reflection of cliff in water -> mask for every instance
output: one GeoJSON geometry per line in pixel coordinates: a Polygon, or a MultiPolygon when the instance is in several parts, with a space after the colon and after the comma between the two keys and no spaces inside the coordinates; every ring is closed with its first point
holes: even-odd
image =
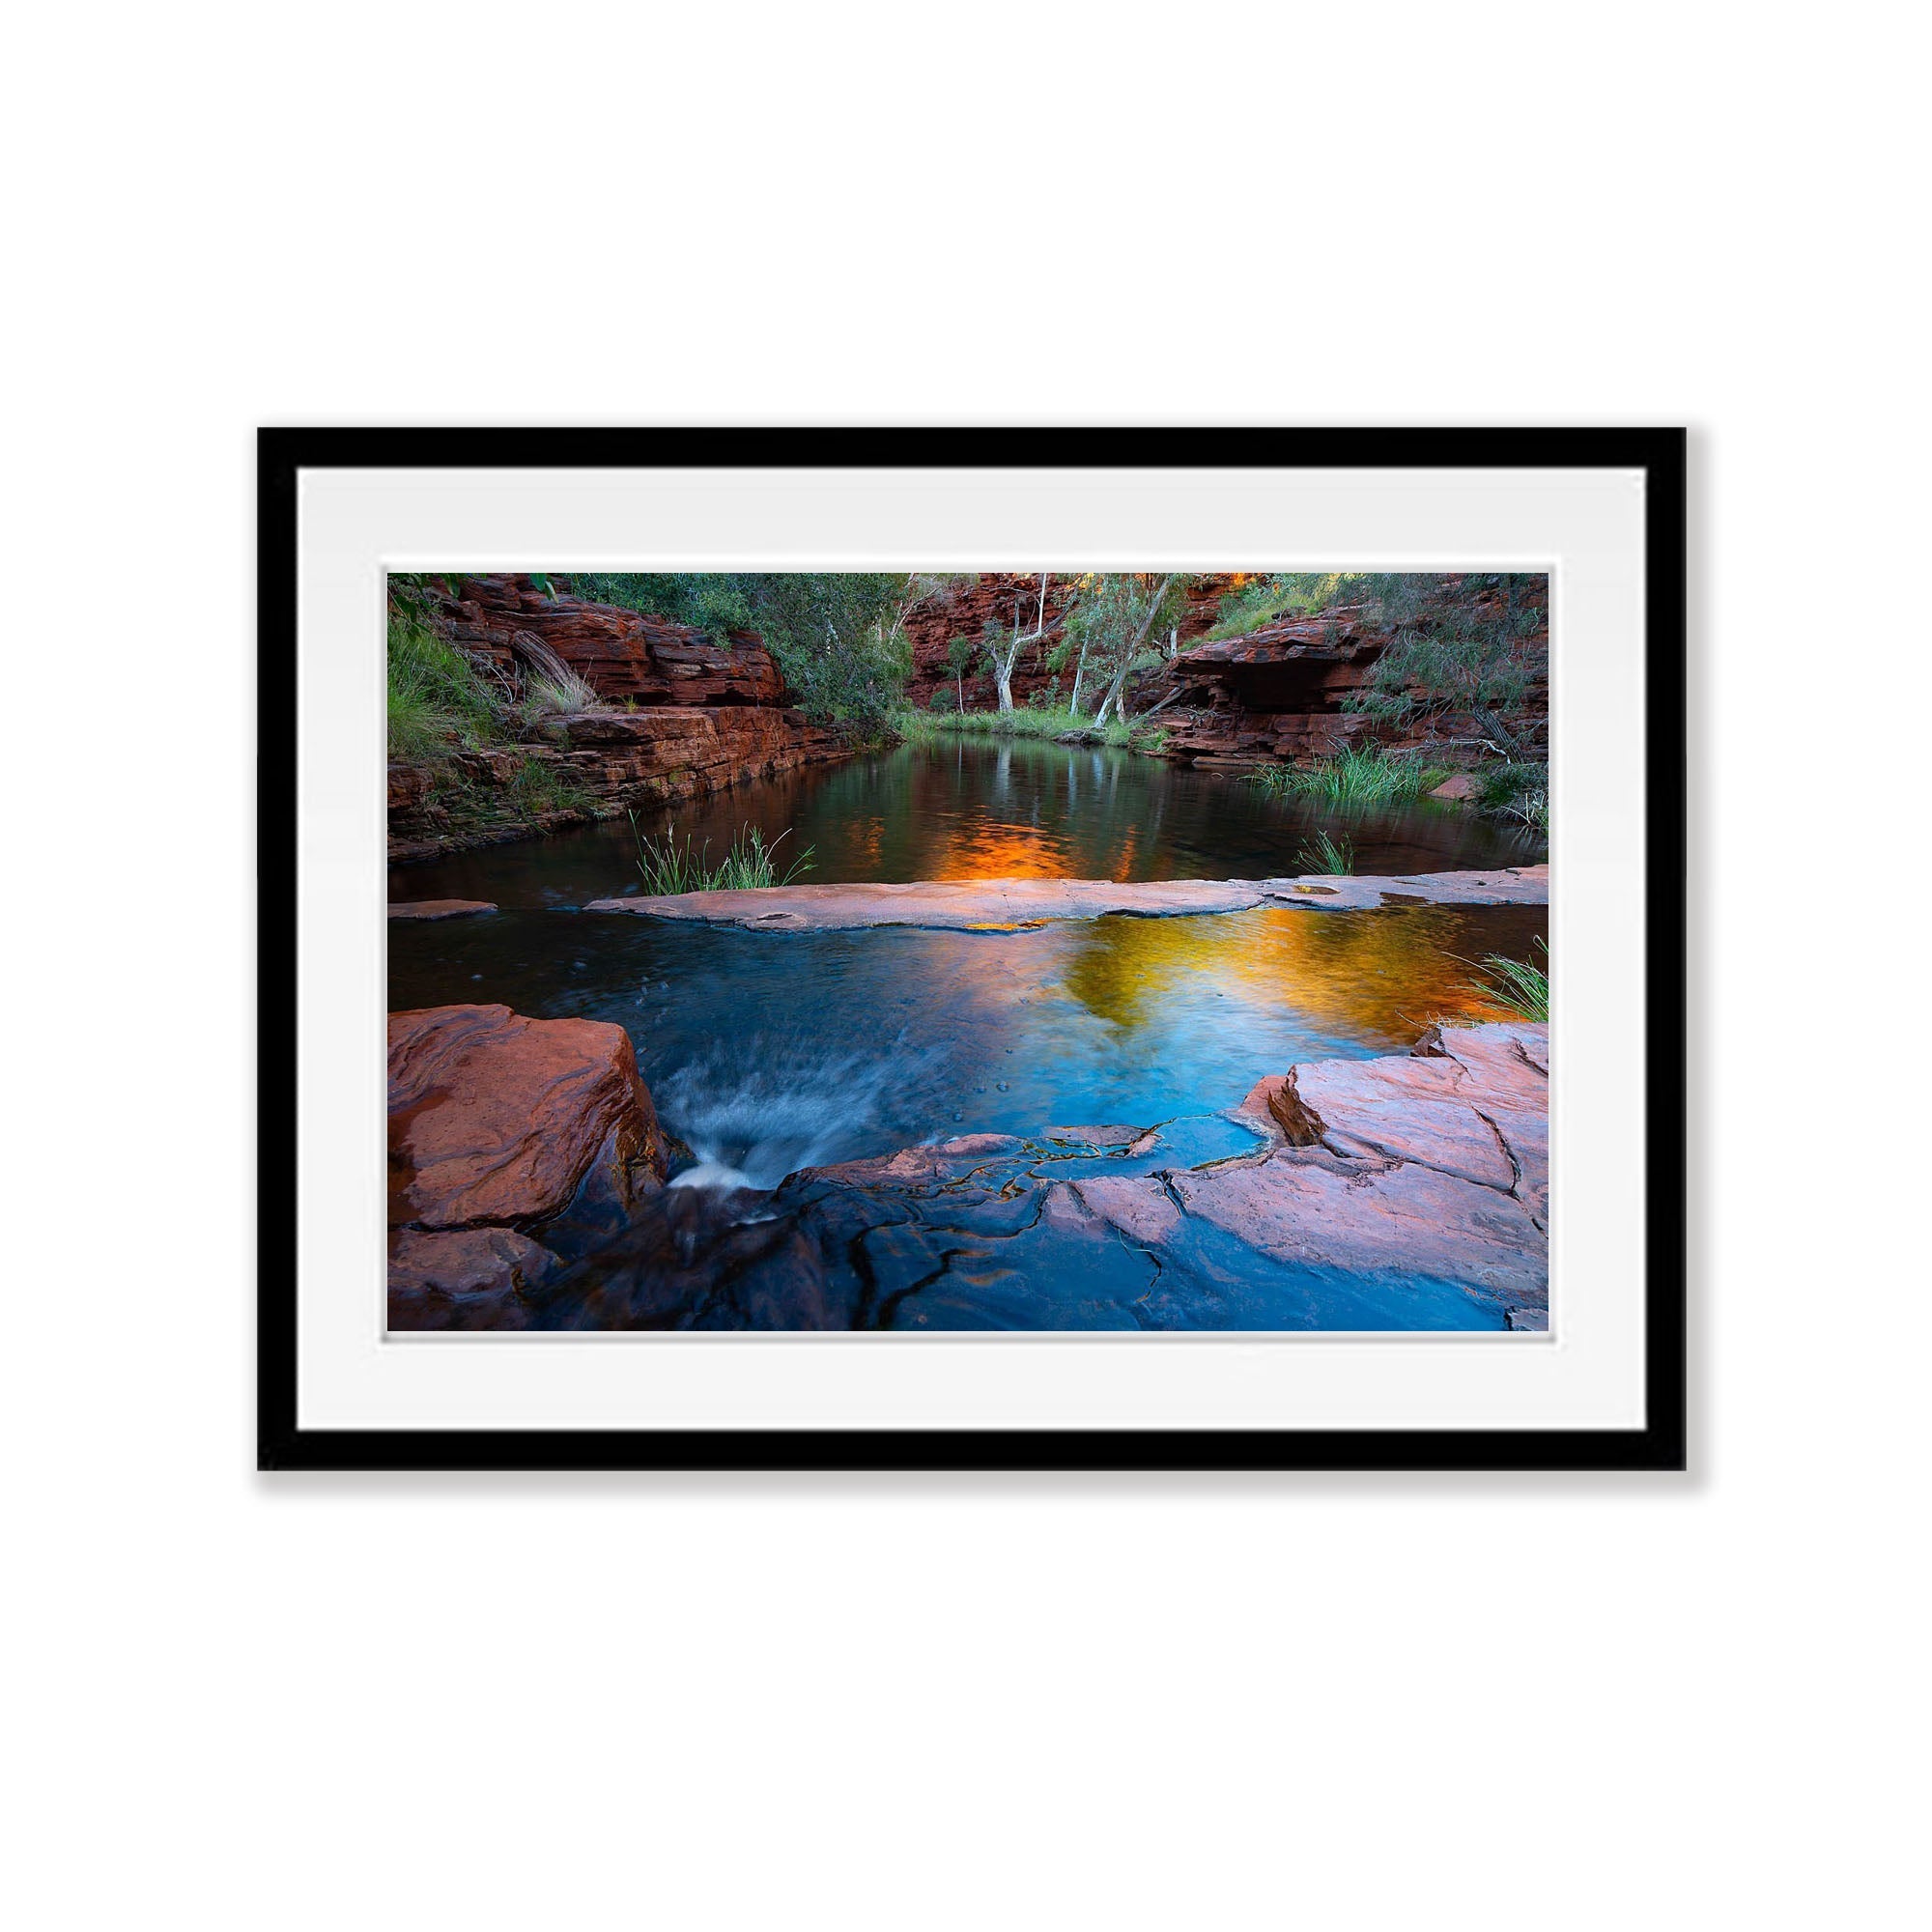
{"type": "MultiPolygon", "coordinates": [[[[1281,876],[1303,869],[1296,855],[1323,829],[1350,840],[1358,871],[1395,874],[1531,863],[1545,856],[1542,841],[1466,809],[1426,800],[1391,810],[1347,810],[1304,800],[1280,799],[1229,775],[1196,771],[1112,749],[965,740],[927,749],[908,747],[639,814],[641,828],[656,837],[674,825],[677,837],[722,855],[745,826],[758,829],[769,845],[788,830],[782,863],[811,849],[811,883],[1065,877],[1131,881],[1281,876]]],[[[397,870],[394,897],[473,897],[510,906],[586,902],[638,887],[635,848],[629,825],[620,820],[397,870]]]]}

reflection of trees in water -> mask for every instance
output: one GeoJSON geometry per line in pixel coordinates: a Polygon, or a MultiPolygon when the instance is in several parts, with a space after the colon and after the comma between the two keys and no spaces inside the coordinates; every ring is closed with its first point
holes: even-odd
{"type": "Polygon", "coordinates": [[[1066,992],[1099,1017],[1130,1030],[1152,1022],[1163,1000],[1217,992],[1257,1010],[1289,1009],[1343,1031],[1406,1039],[1434,1018],[1496,1017],[1499,1009],[1473,984],[1477,974],[1467,962],[1490,952],[1528,960],[1534,939],[1548,930],[1546,909],[1421,907],[1352,913],[1273,910],[1197,917],[1154,918],[1108,917],[1083,928],[1062,978],[1066,992]]]}
{"type": "MultiPolygon", "coordinates": [[[[1268,876],[1293,869],[1293,855],[1317,828],[1339,821],[1333,809],[1272,799],[1235,779],[1182,770],[1118,751],[1016,739],[981,744],[962,740],[931,749],[913,748],[662,807],[639,817],[655,836],[667,822],[724,851],[743,825],[757,827],[768,844],[789,826],[798,849],[816,848],[811,881],[1083,877],[1124,882],[1180,876],[1268,876]]],[[[1364,870],[1443,869],[1457,865],[1521,862],[1518,855],[1487,856],[1500,838],[1490,823],[1431,807],[1350,818],[1346,824],[1364,870]]]]}

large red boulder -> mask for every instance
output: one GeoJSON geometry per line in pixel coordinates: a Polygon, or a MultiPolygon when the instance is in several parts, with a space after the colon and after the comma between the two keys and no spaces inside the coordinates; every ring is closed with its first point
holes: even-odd
{"type": "Polygon", "coordinates": [[[625,1031],[615,1025],[578,1019],[542,1020],[517,1015],[504,1006],[440,1007],[389,1015],[389,1225],[440,1232],[494,1225],[527,1228],[564,1210],[586,1183],[625,1205],[661,1185],[667,1165],[664,1136],[625,1031]]]}

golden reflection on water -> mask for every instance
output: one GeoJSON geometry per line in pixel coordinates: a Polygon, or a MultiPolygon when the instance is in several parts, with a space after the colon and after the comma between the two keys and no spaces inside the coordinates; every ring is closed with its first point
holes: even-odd
{"type": "Polygon", "coordinates": [[[1288,1008],[1338,1030],[1407,1042],[1434,1018],[1498,1018],[1500,1009],[1477,987],[1474,961],[1490,953],[1531,959],[1531,940],[1547,931],[1546,909],[1419,907],[1350,914],[1268,909],[1208,917],[1103,918],[1085,927],[1061,981],[1065,992],[1098,1016],[1130,1030],[1150,1022],[1164,1000],[1218,993],[1260,1011],[1288,1008]]]}
{"type": "Polygon", "coordinates": [[[935,867],[926,875],[942,881],[997,880],[1010,878],[1064,878],[1076,876],[1066,839],[1037,826],[1006,824],[983,818],[951,827],[939,838],[935,867]]]}

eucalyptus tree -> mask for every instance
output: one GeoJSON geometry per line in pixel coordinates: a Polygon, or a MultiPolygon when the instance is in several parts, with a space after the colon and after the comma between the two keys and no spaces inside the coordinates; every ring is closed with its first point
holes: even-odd
{"type": "Polygon", "coordinates": [[[887,729],[913,664],[906,621],[915,611],[960,581],[937,574],[895,572],[772,573],[578,574],[570,582],[575,594],[683,622],[716,637],[742,630],[761,636],[807,711],[869,736],[887,729]]]}
{"type": "Polygon", "coordinates": [[[980,647],[978,641],[968,636],[958,635],[950,639],[946,651],[947,663],[954,670],[958,698],[958,710],[963,714],[966,709],[963,687],[964,672],[974,664],[980,647]]]}
{"type": "Polygon", "coordinates": [[[1076,581],[1074,600],[1065,619],[1067,646],[1079,646],[1081,655],[1076,676],[1076,692],[1091,654],[1098,675],[1107,679],[1094,724],[1104,726],[1111,712],[1128,721],[1127,686],[1132,674],[1162,662],[1161,651],[1150,648],[1150,640],[1160,629],[1172,627],[1177,634],[1190,576],[1173,573],[1107,573],[1085,575],[1076,581]]]}

